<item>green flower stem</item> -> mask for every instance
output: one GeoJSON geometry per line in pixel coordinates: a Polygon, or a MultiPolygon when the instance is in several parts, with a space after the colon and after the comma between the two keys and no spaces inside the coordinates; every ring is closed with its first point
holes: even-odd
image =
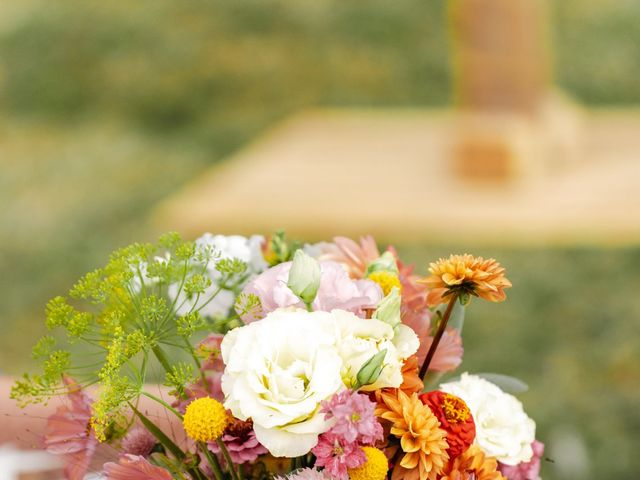
{"type": "Polygon", "coordinates": [[[419,378],[424,379],[442,336],[445,330],[448,321],[451,315],[454,306],[459,296],[457,292],[453,292],[443,316],[438,326],[436,334],[430,347],[424,362],[420,370],[419,378]]]}
{"type": "Polygon", "coordinates": [[[217,458],[210,452],[205,442],[198,442],[198,445],[208,462],[211,467],[216,480],[224,480],[224,475],[221,468],[217,458]]]}
{"type": "Polygon", "coordinates": [[[182,414],[169,405],[168,403],[156,396],[148,392],[142,390],[141,394],[153,400],[161,405],[178,417],[182,422],[183,418],[182,414]]]}
{"type": "MultiPolygon", "coordinates": [[[[154,435],[159,442],[170,452],[171,452],[178,461],[183,462],[187,455],[159,428],[150,420],[136,408],[133,404],[129,403],[129,405],[132,410],[138,417],[150,433],[154,435]]],[[[195,469],[190,469],[190,473],[196,478],[200,478],[195,471],[195,469]]]]}
{"type": "Polygon", "coordinates": [[[237,472],[236,468],[226,447],[223,441],[219,437],[216,442],[221,451],[226,462],[230,473],[233,479],[234,480],[239,480],[239,476],[237,472]]]}
{"type": "Polygon", "coordinates": [[[202,369],[201,363],[193,347],[187,338],[183,337],[184,344],[190,353],[195,363],[200,374],[201,379],[203,383],[203,387],[207,385],[207,381],[205,373],[202,369]]]}
{"type": "Polygon", "coordinates": [[[171,367],[164,352],[158,344],[151,349],[160,363],[167,373],[171,373],[172,371],[171,367]]]}

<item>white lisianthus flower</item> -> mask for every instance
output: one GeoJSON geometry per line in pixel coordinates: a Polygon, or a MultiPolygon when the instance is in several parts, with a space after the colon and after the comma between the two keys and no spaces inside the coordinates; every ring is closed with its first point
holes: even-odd
{"type": "Polygon", "coordinates": [[[459,381],[442,384],[440,390],[457,396],[464,400],[471,412],[476,426],[476,442],[486,455],[494,457],[503,464],[510,465],[516,465],[522,462],[528,462],[533,456],[532,444],[535,439],[535,422],[527,416],[523,409],[522,403],[512,395],[504,392],[494,384],[478,376],[463,373],[459,381]]]}
{"type": "Polygon", "coordinates": [[[263,319],[230,331],[224,338],[221,347],[223,360],[226,366],[222,379],[222,389],[226,397],[225,406],[240,420],[252,419],[257,439],[275,456],[296,457],[307,453],[317,444],[318,436],[331,426],[319,412],[321,402],[354,383],[356,375],[364,363],[383,348],[387,349],[381,374],[377,381],[366,389],[400,386],[402,382],[402,360],[416,351],[418,346],[417,336],[409,329],[395,338],[393,328],[381,321],[361,319],[352,313],[342,310],[308,312],[301,309],[276,309],[263,319]]]}
{"type": "Polygon", "coordinates": [[[333,313],[338,331],[337,349],[343,361],[342,376],[345,384],[351,385],[355,384],[356,377],[360,369],[369,359],[382,350],[386,350],[380,375],[374,383],[364,386],[360,390],[371,391],[388,387],[397,388],[403,383],[402,368],[405,359],[414,354],[419,346],[419,339],[412,329],[403,325],[399,325],[395,332],[389,324],[373,319],[362,319],[349,312],[334,309],[333,313]]]}
{"type": "MultiPolygon", "coordinates": [[[[237,294],[244,286],[244,284],[236,286],[236,291],[224,289],[220,290],[213,299],[209,301],[219,288],[219,281],[222,276],[216,268],[217,263],[223,259],[237,259],[247,264],[248,280],[265,270],[268,266],[262,255],[261,246],[265,240],[263,236],[255,235],[248,238],[237,235],[226,236],[207,233],[195,240],[196,251],[206,257],[210,257],[204,273],[211,279],[211,284],[199,298],[186,298],[186,293],[181,291],[176,302],[178,306],[177,313],[183,315],[197,308],[202,316],[214,318],[227,315],[235,302],[237,294]]],[[[168,292],[171,298],[175,298],[179,289],[179,284],[173,284],[169,286],[168,292]]]]}
{"type": "Polygon", "coordinates": [[[221,346],[222,356],[226,366],[222,379],[222,388],[226,398],[225,406],[240,420],[252,419],[256,438],[275,456],[295,457],[308,453],[317,443],[318,435],[330,428],[319,410],[320,403],[345,387],[340,374],[342,361],[335,347],[335,328],[330,313],[280,309],[270,313],[264,319],[230,331],[224,338],[221,346]]]}

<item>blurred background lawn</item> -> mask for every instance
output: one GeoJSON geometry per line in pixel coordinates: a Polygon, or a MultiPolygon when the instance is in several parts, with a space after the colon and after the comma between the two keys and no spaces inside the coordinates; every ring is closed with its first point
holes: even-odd
{"type": "MultiPolygon", "coordinates": [[[[130,242],[150,239],[149,212],[161,200],[284,116],[310,106],[445,106],[451,103],[451,75],[445,2],[440,0],[300,1],[252,0],[230,1],[152,0],[101,2],[83,0],[0,2],[0,319],[0,370],[13,375],[30,366],[29,349],[43,329],[43,307],[48,297],[63,293],[80,274],[103,263],[111,250],[130,242]]],[[[634,450],[640,444],[639,381],[640,249],[476,247],[470,240],[464,247],[502,260],[515,286],[506,305],[473,304],[465,327],[466,365],[476,371],[499,371],[525,379],[533,388],[523,398],[529,413],[538,421],[540,438],[575,454],[577,472],[566,471],[549,462],[543,467],[543,478],[636,478],[640,461],[634,450]]],[[[551,3],[554,66],[557,83],[583,104],[593,107],[640,106],[640,1],[564,0],[551,3]]],[[[408,258],[421,263],[452,251],[448,245],[401,245],[408,258]]]]}

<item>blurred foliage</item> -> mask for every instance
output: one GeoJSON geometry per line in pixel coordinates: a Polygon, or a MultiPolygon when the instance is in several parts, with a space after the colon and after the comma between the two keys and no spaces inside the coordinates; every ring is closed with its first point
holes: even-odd
{"type": "MultiPolygon", "coordinates": [[[[83,273],[105,262],[110,251],[127,243],[151,239],[145,220],[156,203],[278,119],[302,108],[315,105],[404,106],[445,106],[450,100],[450,73],[445,0],[242,0],[148,0],[99,2],[95,0],[12,0],[0,2],[0,256],[0,326],[0,371],[16,373],[27,367],[29,349],[45,327],[42,313],[47,299],[66,290],[83,273]]],[[[577,430],[587,443],[589,467],[587,472],[562,472],[559,459],[545,465],[544,478],[636,478],[640,460],[631,449],[640,443],[640,417],[637,412],[640,357],[639,312],[640,250],[575,249],[476,251],[498,257],[508,268],[514,285],[506,304],[496,305],[473,301],[465,327],[466,365],[477,371],[496,371],[524,378],[532,388],[523,398],[529,413],[539,421],[541,439],[562,438],[562,428],[577,430]]],[[[559,0],[550,3],[556,79],[569,93],[587,104],[640,104],[640,28],[640,1],[559,0]]],[[[450,253],[451,248],[405,246],[404,251],[417,262],[450,253]]]]}
{"type": "MultiPolygon", "coordinates": [[[[460,371],[503,373],[522,379],[529,384],[531,390],[520,396],[526,410],[538,423],[538,436],[548,444],[545,456],[552,461],[543,461],[542,479],[599,479],[603,478],[634,479],[640,469],[640,459],[634,452],[640,440],[640,418],[638,414],[640,373],[640,307],[636,293],[640,285],[640,256],[640,249],[605,250],[592,248],[548,249],[489,249],[469,246],[453,249],[496,258],[507,268],[507,273],[514,286],[508,290],[506,303],[496,304],[473,299],[467,310],[463,334],[465,354],[460,371]],[[562,439],[567,433],[579,442],[584,442],[586,458],[570,458],[582,456],[562,439]],[[570,469],[575,460],[583,469],[570,469]]],[[[451,254],[452,247],[406,246],[399,252],[425,268],[427,259],[434,259],[451,254]]]]}

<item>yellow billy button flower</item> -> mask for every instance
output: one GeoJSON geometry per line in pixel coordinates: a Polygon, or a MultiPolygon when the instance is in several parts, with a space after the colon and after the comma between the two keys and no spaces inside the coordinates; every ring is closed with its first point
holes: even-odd
{"type": "Polygon", "coordinates": [[[215,440],[222,435],[229,422],[229,417],[223,405],[216,400],[209,397],[204,397],[195,400],[187,406],[183,419],[183,424],[185,431],[190,438],[199,442],[207,442],[215,440]]]}
{"type": "Polygon", "coordinates": [[[384,271],[376,271],[368,275],[368,279],[378,284],[381,288],[385,296],[389,294],[395,286],[401,293],[402,286],[397,274],[393,272],[389,271],[384,271]]]}
{"type": "Polygon", "coordinates": [[[359,467],[348,470],[350,480],[383,480],[386,478],[388,471],[388,460],[382,451],[376,448],[366,446],[362,448],[367,459],[365,463],[359,467]]]}

